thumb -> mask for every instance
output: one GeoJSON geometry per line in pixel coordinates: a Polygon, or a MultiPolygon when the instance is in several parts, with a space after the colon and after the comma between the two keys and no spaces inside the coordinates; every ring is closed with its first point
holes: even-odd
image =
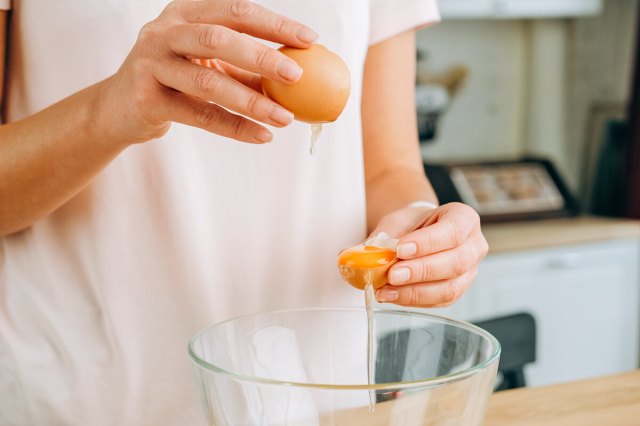
{"type": "Polygon", "coordinates": [[[376,235],[382,231],[394,238],[399,239],[411,232],[422,227],[425,223],[432,215],[435,210],[427,207],[406,207],[389,214],[383,217],[369,237],[376,235]]]}

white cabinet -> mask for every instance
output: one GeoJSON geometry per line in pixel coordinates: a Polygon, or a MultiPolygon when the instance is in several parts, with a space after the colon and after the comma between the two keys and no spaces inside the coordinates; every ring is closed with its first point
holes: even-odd
{"type": "Polygon", "coordinates": [[[438,3],[443,19],[495,18],[543,18],[580,16],[598,14],[602,6],[602,0],[440,0],[438,3]]]}
{"type": "Polygon", "coordinates": [[[490,255],[481,266],[479,277],[471,290],[453,307],[442,309],[431,309],[431,313],[473,321],[486,319],[519,312],[529,312],[535,317],[537,325],[537,362],[526,369],[526,378],[529,385],[542,385],[625,371],[639,367],[640,303],[640,242],[636,239],[621,239],[594,243],[490,255]]]}

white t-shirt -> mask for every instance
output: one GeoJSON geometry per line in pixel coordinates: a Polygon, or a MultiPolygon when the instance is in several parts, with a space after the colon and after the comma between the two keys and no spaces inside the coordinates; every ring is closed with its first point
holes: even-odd
{"type": "MultiPolygon", "coordinates": [[[[339,54],[349,64],[353,92],[339,121],[326,125],[315,156],[309,156],[309,126],[300,122],[276,131],[273,143],[263,146],[243,144],[196,129],[175,124],[163,139],[128,148],[85,189],[59,209],[20,233],[0,239],[0,425],[192,425],[204,421],[185,348],[189,339],[199,329],[236,315],[291,307],[361,305],[363,295],[342,282],[334,265],[338,251],[365,238],[365,207],[360,110],[362,70],[368,46],[403,31],[438,20],[435,0],[260,0],[266,7],[305,23],[321,35],[320,42],[339,54]]],[[[21,119],[115,72],[135,42],[140,27],[157,16],[169,0],[14,0],[8,65],[7,110],[9,122],[21,119]]],[[[0,0],[0,8],[9,8],[10,1],[0,0]]]]}

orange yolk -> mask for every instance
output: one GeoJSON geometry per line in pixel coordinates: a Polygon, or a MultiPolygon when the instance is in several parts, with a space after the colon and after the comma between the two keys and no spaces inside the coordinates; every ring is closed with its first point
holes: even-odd
{"type": "Polygon", "coordinates": [[[384,266],[393,261],[396,257],[396,252],[387,248],[384,248],[372,246],[357,246],[345,250],[339,254],[338,264],[354,268],[372,268],[384,266]]]}

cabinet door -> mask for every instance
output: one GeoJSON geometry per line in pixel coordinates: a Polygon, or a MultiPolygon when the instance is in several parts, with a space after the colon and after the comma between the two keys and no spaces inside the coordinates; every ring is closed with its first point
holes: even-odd
{"type": "Polygon", "coordinates": [[[537,362],[526,369],[528,385],[542,385],[614,373],[638,368],[639,362],[640,305],[639,244],[637,240],[618,240],[588,245],[573,246],[490,256],[482,265],[478,279],[471,290],[453,308],[433,309],[432,313],[470,320],[481,320],[519,312],[529,312],[535,317],[537,325],[537,362]]]}

